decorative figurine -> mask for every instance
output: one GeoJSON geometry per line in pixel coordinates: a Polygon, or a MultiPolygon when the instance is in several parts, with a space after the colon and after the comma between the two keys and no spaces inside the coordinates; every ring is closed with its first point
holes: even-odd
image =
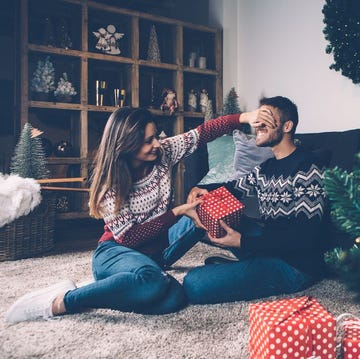
{"type": "Polygon", "coordinates": [[[188,97],[188,111],[193,112],[195,112],[197,109],[197,95],[195,90],[193,89],[192,88],[189,92],[188,97]]]}
{"type": "Polygon", "coordinates": [[[176,93],[173,89],[165,88],[162,93],[163,102],[162,103],[160,107],[161,110],[164,111],[168,110],[170,113],[171,116],[178,108],[178,103],[176,97],[176,93]]]}
{"type": "Polygon", "coordinates": [[[200,94],[200,108],[202,113],[205,113],[208,105],[208,91],[207,93],[206,89],[203,89],[200,94]]]}
{"type": "Polygon", "coordinates": [[[120,33],[116,32],[116,27],[113,25],[109,24],[106,29],[102,28],[98,29],[98,31],[93,33],[98,40],[97,44],[96,45],[96,49],[100,50],[106,53],[107,54],[113,55],[117,55],[121,53],[121,52],[118,45],[118,40],[120,40],[124,35],[124,33],[120,33]]]}

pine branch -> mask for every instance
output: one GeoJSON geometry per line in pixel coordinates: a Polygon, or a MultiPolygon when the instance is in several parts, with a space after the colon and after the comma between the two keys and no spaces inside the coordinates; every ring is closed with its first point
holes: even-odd
{"type": "Polygon", "coordinates": [[[360,177],[356,171],[350,174],[336,167],[334,169],[330,169],[325,172],[324,185],[326,191],[331,202],[332,216],[338,226],[346,232],[355,237],[359,237],[360,233],[360,177]]]}

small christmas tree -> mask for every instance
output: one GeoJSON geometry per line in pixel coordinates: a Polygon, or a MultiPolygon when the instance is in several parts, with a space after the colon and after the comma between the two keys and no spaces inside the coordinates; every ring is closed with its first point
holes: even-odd
{"type": "Polygon", "coordinates": [[[350,249],[336,248],[330,251],[325,254],[325,260],[329,267],[339,275],[349,288],[357,292],[360,301],[360,152],[356,156],[356,162],[353,171],[349,173],[337,167],[333,169],[329,169],[325,172],[324,185],[327,193],[331,202],[332,216],[335,223],[347,234],[355,241],[353,245],[350,249]]]}
{"type": "Polygon", "coordinates": [[[155,25],[152,25],[150,30],[149,43],[148,47],[147,60],[155,62],[161,62],[160,50],[159,48],[158,39],[156,31],[155,25]]]}
{"type": "MultiPolygon", "coordinates": [[[[238,95],[235,89],[235,87],[232,87],[226,97],[224,101],[223,111],[223,115],[234,114],[240,113],[241,111],[238,100],[238,95]]],[[[251,133],[251,129],[250,125],[246,124],[243,124],[240,129],[243,133],[249,134],[251,133]]]]}
{"type": "Polygon", "coordinates": [[[232,87],[226,97],[224,102],[223,111],[223,115],[234,114],[241,112],[240,109],[240,107],[238,101],[238,96],[234,87],[232,87]]]}
{"type": "Polygon", "coordinates": [[[26,123],[21,133],[19,141],[15,148],[14,155],[11,162],[10,170],[12,174],[16,174],[24,178],[44,179],[49,177],[49,172],[46,166],[46,159],[41,140],[39,136],[42,132],[32,127],[30,123],[26,123]]]}

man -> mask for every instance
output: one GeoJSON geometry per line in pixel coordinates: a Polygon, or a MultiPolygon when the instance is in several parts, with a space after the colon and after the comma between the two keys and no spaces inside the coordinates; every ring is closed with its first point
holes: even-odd
{"type": "Polygon", "coordinates": [[[276,128],[271,127],[259,117],[257,121],[251,123],[256,132],[256,146],[270,146],[275,156],[254,168],[252,172],[236,181],[193,188],[188,196],[188,203],[211,190],[223,185],[238,198],[258,193],[261,221],[256,221],[244,217],[238,228],[232,228],[221,222],[227,234],[221,238],[209,237],[210,241],[217,245],[230,249],[238,260],[215,264],[210,264],[190,270],[184,279],[184,287],[190,302],[202,304],[246,300],[300,291],[310,286],[324,275],[323,256],[326,240],[324,223],[326,204],[326,197],[323,187],[323,176],[325,168],[323,161],[312,153],[294,144],[293,138],[298,122],[297,106],[287,98],[279,96],[271,98],[265,98],[260,101],[259,113],[266,112],[272,115],[276,128]]]}

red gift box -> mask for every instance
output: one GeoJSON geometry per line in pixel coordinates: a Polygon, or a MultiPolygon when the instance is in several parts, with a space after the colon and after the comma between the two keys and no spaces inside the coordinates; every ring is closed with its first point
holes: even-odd
{"type": "Polygon", "coordinates": [[[338,339],[341,347],[341,357],[344,359],[360,359],[360,319],[349,314],[346,313],[338,317],[338,330],[342,336],[338,339]],[[340,323],[339,318],[344,316],[349,318],[340,323]]]}
{"type": "Polygon", "coordinates": [[[336,335],[336,319],[330,314],[319,304],[315,298],[309,297],[299,297],[299,298],[279,300],[275,301],[250,304],[249,308],[250,324],[250,339],[249,343],[250,355],[250,359],[307,359],[313,357],[324,359],[336,359],[336,347],[335,343],[336,335]]]}
{"type": "Polygon", "coordinates": [[[202,196],[203,202],[197,207],[197,212],[202,223],[213,237],[219,238],[226,235],[226,231],[220,226],[219,220],[222,220],[231,227],[238,225],[240,220],[244,205],[239,201],[223,186],[222,186],[202,196]]]}

